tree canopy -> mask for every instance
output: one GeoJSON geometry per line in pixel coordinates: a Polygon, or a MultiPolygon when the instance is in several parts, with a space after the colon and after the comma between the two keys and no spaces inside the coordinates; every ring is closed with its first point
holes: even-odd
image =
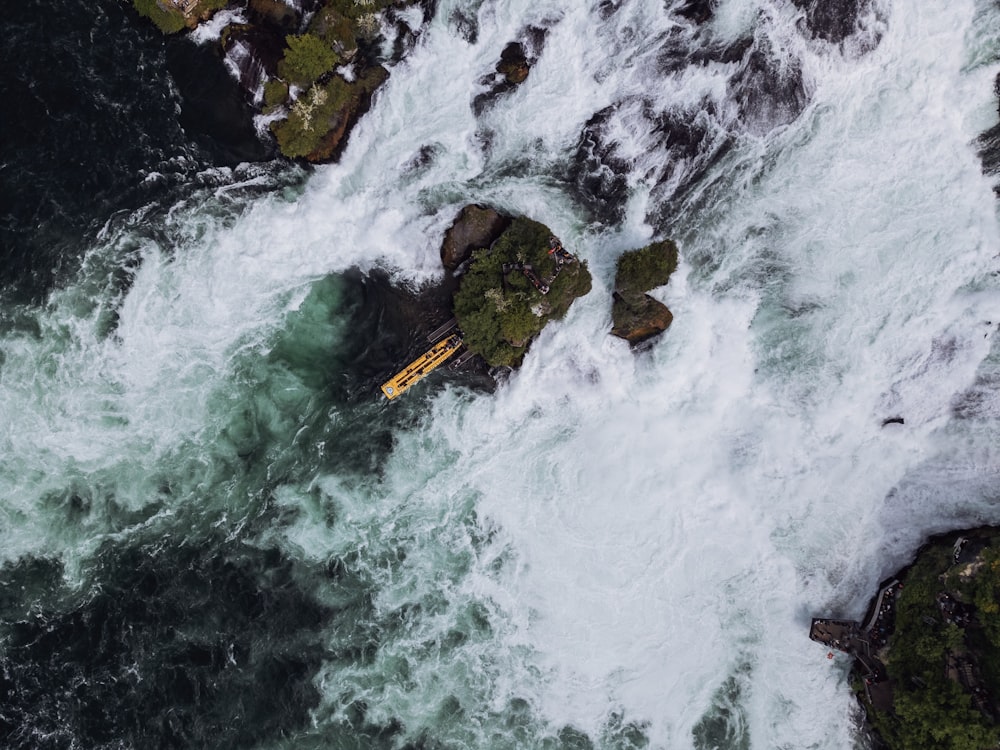
{"type": "Polygon", "coordinates": [[[549,321],[565,315],[573,300],[589,292],[592,281],[585,262],[575,260],[559,267],[549,251],[552,232],[545,225],[522,217],[515,219],[490,249],[476,251],[454,297],[454,311],[468,348],[481,356],[492,366],[518,366],[530,344],[549,321]],[[520,268],[525,265],[550,288],[547,294],[540,292],[520,268]]]}

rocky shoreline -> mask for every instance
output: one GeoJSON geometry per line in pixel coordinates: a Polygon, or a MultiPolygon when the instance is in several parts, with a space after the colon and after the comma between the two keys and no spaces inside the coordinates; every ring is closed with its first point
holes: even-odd
{"type": "Polygon", "coordinates": [[[1000,743],[1000,527],[982,527],[936,535],[920,548],[913,562],[882,583],[862,622],[821,618],[813,619],[809,638],[854,657],[851,680],[877,742],[891,750],[921,750],[932,747],[948,750],[980,750],[1000,743]]]}

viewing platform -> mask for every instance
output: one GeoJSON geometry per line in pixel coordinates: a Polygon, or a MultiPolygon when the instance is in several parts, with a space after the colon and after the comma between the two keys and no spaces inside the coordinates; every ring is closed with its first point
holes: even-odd
{"type": "MultiPolygon", "coordinates": [[[[892,707],[893,686],[878,652],[886,643],[894,628],[895,612],[895,599],[902,585],[899,580],[892,578],[882,583],[864,623],[855,621],[826,618],[814,618],[811,623],[809,638],[830,648],[852,656],[860,668],[859,672],[864,681],[864,688],[870,704],[878,710],[888,710],[892,707]]],[[[828,659],[834,655],[830,651],[828,659]]]]}

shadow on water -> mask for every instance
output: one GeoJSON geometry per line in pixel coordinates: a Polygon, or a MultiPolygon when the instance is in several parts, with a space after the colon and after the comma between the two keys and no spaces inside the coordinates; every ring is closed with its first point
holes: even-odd
{"type": "Polygon", "coordinates": [[[206,169],[273,158],[272,149],[256,139],[248,110],[211,47],[200,48],[184,38],[167,39],[127,4],[111,0],[57,0],[53,3],[29,0],[5,8],[4,43],[0,51],[0,95],[6,111],[0,122],[0,283],[8,299],[38,302],[58,279],[72,277],[81,257],[100,228],[115,211],[131,211],[149,203],[173,204],[189,179],[206,169]]]}
{"type": "MultiPolygon", "coordinates": [[[[319,632],[326,620],[337,615],[311,597],[302,572],[277,550],[248,547],[243,542],[210,537],[173,544],[166,540],[123,546],[108,541],[97,554],[91,586],[81,596],[61,591],[61,566],[50,561],[26,559],[4,569],[0,594],[0,625],[6,642],[0,670],[0,744],[8,748],[175,748],[190,747],[245,748],[305,726],[320,696],[310,681],[324,654],[319,632]]],[[[354,618],[347,606],[342,616],[354,618]]]]}
{"type": "Polygon", "coordinates": [[[493,382],[484,369],[471,368],[458,373],[441,367],[397,401],[389,402],[379,390],[382,383],[429,347],[427,335],[450,317],[450,282],[416,291],[394,284],[387,274],[378,270],[365,274],[356,270],[317,281],[299,308],[288,316],[265,361],[244,374],[253,382],[248,389],[273,401],[293,405],[296,450],[289,456],[298,474],[310,468],[350,475],[378,475],[392,450],[394,432],[414,426],[426,415],[428,403],[446,383],[481,391],[493,389],[493,382]]]}

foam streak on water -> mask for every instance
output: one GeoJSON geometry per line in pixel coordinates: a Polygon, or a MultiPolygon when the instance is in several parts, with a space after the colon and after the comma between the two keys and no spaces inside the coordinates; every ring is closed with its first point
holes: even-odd
{"type": "Polygon", "coordinates": [[[310,594],[341,615],[326,631],[323,665],[312,681],[323,695],[301,747],[347,731],[452,747],[631,747],[646,737],[653,747],[850,748],[858,740],[845,669],[804,637],[811,613],[860,616],[875,582],[906,560],[926,532],[997,519],[995,412],[998,232],[995,199],[970,142],[992,124],[995,41],[972,2],[875,3],[863,9],[863,31],[840,46],[812,38],[790,3],[724,1],[701,29],[654,0],[596,3],[444,1],[357,129],[340,164],[318,170],[302,195],[271,195],[233,213],[222,190],[174,208],[153,240],[125,228],[107,232],[77,284],[53,295],[48,307],[5,320],[0,368],[2,554],[58,556],[75,585],[86,580],[89,555],[107,538],[122,544],[161,525],[163,545],[182,534],[168,519],[187,513],[254,547],[278,546],[302,571],[334,570],[310,594]],[[483,200],[546,222],[592,266],[595,290],[536,342],[522,369],[493,395],[426,385],[399,404],[330,397],[351,368],[336,358],[350,341],[336,273],[380,264],[408,284],[437,277],[437,246],[458,205],[483,200]],[[675,312],[673,328],[648,351],[637,355],[608,334],[614,257],[655,235],[654,223],[680,240],[681,267],[660,295],[675,312]],[[582,205],[570,165],[587,122],[604,109],[604,143],[627,188],[622,206],[582,205]],[[530,26],[548,30],[527,82],[474,115],[471,104],[504,48],[530,26]],[[772,56],[789,97],[764,105],[725,50],[743,40],[772,56]],[[704,137],[686,151],[664,135],[673,122],[697,122],[704,137]],[[100,270],[136,259],[121,297],[100,270]],[[458,16],[476,21],[474,43],[459,34],[458,16]],[[696,49],[714,50],[703,62],[683,62],[696,49]]]}

